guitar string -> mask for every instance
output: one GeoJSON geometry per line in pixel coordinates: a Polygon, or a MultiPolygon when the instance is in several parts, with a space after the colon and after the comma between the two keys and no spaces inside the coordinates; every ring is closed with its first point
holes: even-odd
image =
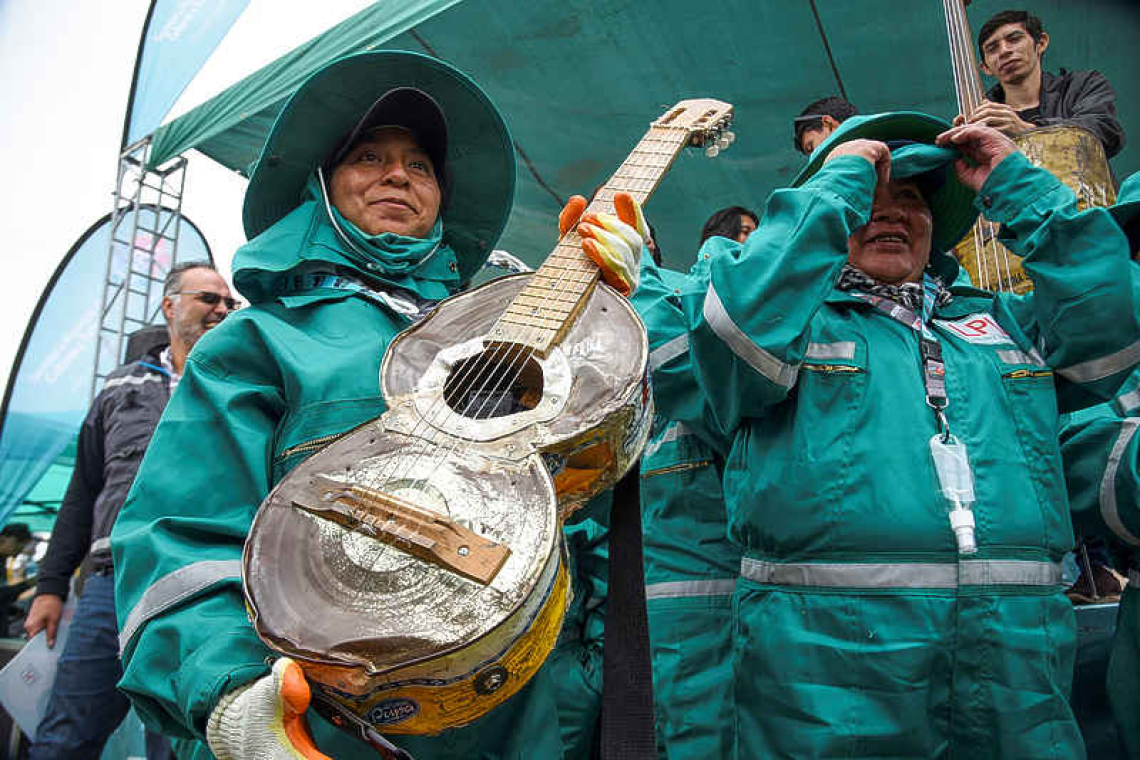
{"type": "MultiPolygon", "coordinates": [[[[648,146],[655,142],[664,142],[664,137],[654,136],[652,127],[599,193],[594,203],[584,210],[583,215],[606,209],[607,200],[612,206],[612,194],[621,191],[608,186],[623,181],[642,183],[648,181],[651,186],[655,178],[621,177],[623,171],[634,172],[647,169],[660,173],[668,166],[669,161],[686,143],[685,135],[674,135],[673,143],[681,136],[681,141],[665,153],[649,150],[648,146]],[[664,166],[648,166],[634,160],[639,153],[647,154],[650,159],[666,156],[664,166]]],[[[552,329],[535,323],[527,328],[532,334],[512,343],[499,363],[515,370],[509,379],[506,372],[497,376],[492,373],[486,374],[482,386],[471,395],[484,398],[481,408],[475,411],[475,419],[479,419],[489,404],[496,403],[495,396],[506,390],[502,385],[505,379],[507,388],[511,387],[537,351],[537,347],[529,345],[533,338],[543,338],[545,332],[552,329]],[[486,387],[491,380],[496,380],[496,386],[490,390],[486,387]]],[[[571,256],[579,259],[568,269],[566,264],[559,265],[561,272],[554,284],[546,287],[542,299],[537,306],[531,307],[532,311],[539,311],[553,300],[563,300],[566,291],[558,288],[569,274],[572,278],[571,286],[586,286],[597,277],[596,264],[582,270],[581,265],[590,263],[581,250],[579,238],[571,256]]],[[[458,446],[465,445],[465,441],[453,436],[453,444],[444,453],[444,458],[454,452],[458,446]]],[[[566,237],[573,235],[572,231],[561,239],[555,250],[566,245],[566,237]]],[[[579,293],[572,301],[577,305],[583,298],[579,293]]],[[[484,352],[484,356],[493,361],[493,352],[484,352]]],[[[646,188],[628,188],[642,193],[646,188]]],[[[471,410],[469,405],[463,412],[469,415],[471,410]]],[[[449,408],[448,413],[459,414],[449,408]]],[[[415,464],[410,462],[408,469],[415,464]]]]}
{"type": "MultiPolygon", "coordinates": [[[[982,288],[990,289],[991,284],[996,284],[998,291],[1015,292],[1015,271],[1017,264],[1006,247],[998,241],[998,225],[980,216],[973,229],[976,262],[982,288]],[[996,279],[996,283],[990,283],[991,272],[996,279]]],[[[956,80],[960,80],[967,96],[973,98],[973,104],[980,104],[983,97],[980,79],[977,74],[971,41],[966,34],[968,23],[964,7],[959,0],[944,0],[944,9],[951,41],[952,56],[956,61],[956,80]],[[951,23],[952,12],[958,23],[951,23]]]]}
{"type": "MultiPolygon", "coordinates": [[[[962,113],[967,115],[980,103],[971,73],[972,57],[963,50],[962,40],[965,21],[961,14],[965,13],[960,0],[943,0],[945,18],[956,84],[962,113]]],[[[979,280],[979,286],[987,290],[991,289],[990,277],[991,271],[984,243],[984,236],[980,221],[971,226],[970,234],[973,243],[974,263],[979,280]]]]}
{"type": "MultiPolygon", "coordinates": [[[[597,195],[593,203],[584,210],[583,215],[612,207],[613,194],[623,191],[610,186],[623,181],[634,183],[649,183],[649,188],[628,188],[634,192],[645,193],[664,172],[672,161],[688,141],[688,129],[678,133],[675,127],[671,139],[667,141],[663,136],[655,136],[652,127],[597,195]],[[635,174],[646,169],[652,173],[650,177],[620,176],[626,171],[635,174]],[[671,144],[668,150],[662,152],[648,149],[655,143],[671,144]],[[648,160],[665,158],[660,166],[646,165],[648,160]],[[640,161],[633,160],[642,152],[649,158],[640,161]]],[[[512,387],[536,352],[538,347],[530,346],[531,336],[513,344],[514,354],[508,367],[514,367],[514,374],[509,378],[504,374],[497,377],[493,375],[487,376],[475,395],[484,395],[483,405],[476,412],[477,416],[486,409],[488,404],[496,403],[495,398],[506,390],[501,383],[505,379],[507,388],[512,387]],[[487,386],[492,379],[496,379],[496,386],[488,391],[487,386]],[[520,355],[529,345],[529,351],[525,357],[520,355]]],[[[598,269],[589,262],[581,248],[579,239],[571,256],[578,259],[572,276],[584,275],[584,279],[574,279],[573,285],[588,286],[598,275],[598,269]],[[586,264],[588,269],[580,269],[581,264],[586,264]]],[[[566,300],[555,296],[562,296],[566,292],[556,289],[567,271],[565,265],[561,265],[563,274],[554,286],[548,286],[538,306],[531,307],[532,311],[539,311],[552,300],[566,300]]],[[[534,324],[533,329],[541,339],[546,331],[564,329],[565,319],[558,329],[534,324]]],[[[453,444],[447,454],[449,455],[466,442],[453,436],[453,444]]],[[[583,295],[578,293],[572,301],[576,305],[582,301],[583,295]]],[[[564,236],[558,246],[566,245],[564,236]]],[[[572,230],[568,236],[576,233],[572,230]]]]}
{"type": "MultiPolygon", "coordinates": [[[[530,342],[531,336],[527,336],[524,342],[514,344],[507,350],[507,354],[500,362],[506,359],[508,367],[516,367],[512,376],[508,379],[505,372],[497,377],[492,373],[486,373],[482,387],[473,394],[475,398],[483,397],[482,406],[473,414],[476,420],[481,419],[489,404],[498,403],[494,400],[496,395],[513,386],[537,350],[533,345],[525,357],[521,356],[525,346],[530,342]],[[487,385],[494,377],[497,386],[488,392],[487,385]],[[502,387],[505,379],[507,388],[502,387]]],[[[568,291],[559,289],[568,277],[572,278],[569,285],[578,286],[586,284],[597,276],[597,270],[592,271],[567,267],[567,264],[561,264],[559,277],[553,285],[547,287],[542,301],[532,309],[539,310],[546,306],[558,296],[563,296],[568,291]]],[[[675,156],[687,141],[683,137],[679,145],[675,146],[663,167],[643,166],[628,166],[630,160],[634,158],[645,143],[660,142],[662,138],[653,139],[653,128],[646,135],[599,194],[599,201],[593,205],[604,207],[604,201],[612,199],[612,193],[621,190],[610,190],[608,186],[621,178],[622,171],[628,169],[633,172],[646,168],[657,170],[667,168],[670,158],[675,156]],[[610,192],[610,199],[601,197],[608,191],[610,192]]],[[[467,363],[465,375],[469,377],[473,374],[476,378],[492,364],[494,352],[484,351],[481,355],[481,361],[467,363]]],[[[379,472],[370,480],[372,487],[399,481],[402,477],[397,477],[397,468],[389,468],[387,473],[379,472]]],[[[441,465],[456,451],[458,447],[467,443],[456,436],[452,436],[452,445],[439,454],[436,459],[441,465]]],[[[431,426],[431,416],[437,424],[442,425],[442,420],[438,414],[431,415],[442,402],[440,397],[420,421],[425,424],[416,427],[431,426]]],[[[417,456],[403,467],[405,476],[416,468],[418,461],[422,459],[428,447],[422,445],[417,456]]],[[[542,338],[545,332],[551,328],[536,324],[528,328],[535,338],[542,338]]],[[[443,431],[431,430],[432,438],[428,439],[428,446],[436,443],[439,435],[445,435],[443,431]]],[[[443,403],[444,415],[460,416],[460,412],[443,403]]],[[[413,481],[409,487],[420,488],[430,479],[425,477],[413,481]]],[[[471,401],[463,411],[463,417],[470,418],[471,410],[471,401]]],[[[630,181],[641,183],[647,179],[631,176],[630,181]]],[[[368,563],[373,570],[380,557],[378,556],[368,563]]],[[[565,237],[574,233],[572,232],[562,238],[555,250],[565,245],[565,237]]],[[[582,216],[600,209],[587,207],[582,216]]],[[[651,159],[662,155],[650,151],[646,151],[651,159]]],[[[386,544],[377,545],[378,554],[382,554],[386,544]]],[[[455,384],[462,386],[465,378],[461,377],[455,384]]],[[[575,304],[583,297],[579,294],[574,299],[575,304]]],[[[576,251],[579,256],[583,255],[580,248],[576,251]]],[[[503,356],[502,352],[498,352],[499,356],[503,356]]]]}
{"type": "MultiPolygon", "coordinates": [[[[384,554],[388,544],[378,537],[374,535],[375,540],[373,543],[374,552],[368,552],[372,555],[362,563],[366,564],[369,572],[375,572],[377,564],[384,554]]],[[[365,478],[363,485],[367,488],[378,488],[386,476],[378,472],[374,477],[365,478]]],[[[412,431],[413,436],[420,432],[423,427],[430,426],[429,413],[424,416],[418,419],[412,431]]],[[[362,520],[356,525],[347,529],[347,533],[341,535],[341,541],[351,535],[355,535],[362,534],[364,525],[362,520]]],[[[456,412],[445,405],[445,413],[456,414],[456,412]]],[[[365,592],[362,588],[355,597],[358,598],[365,592]]],[[[379,525],[388,524],[392,522],[390,518],[379,525]]],[[[436,440],[429,440],[428,445],[434,444],[436,440]]],[[[378,524],[373,522],[374,532],[378,524]]],[[[409,465],[409,469],[414,466],[414,462],[409,465]]],[[[396,462],[398,467],[399,460],[393,458],[396,462]]],[[[445,453],[444,458],[450,454],[445,453]]],[[[419,535],[418,530],[414,534],[419,535]]],[[[436,406],[439,402],[439,399],[437,399],[436,406]]],[[[484,356],[488,353],[484,351],[484,356]]],[[[433,409],[429,409],[430,414],[433,409]]],[[[436,434],[435,430],[432,434],[436,434]]]]}
{"type": "MultiPolygon", "coordinates": [[[[468,362],[462,375],[450,383],[453,386],[463,386],[469,377],[478,378],[481,373],[484,377],[483,385],[469,395],[476,397],[487,392],[487,384],[492,378],[501,382],[502,376],[497,377],[493,374],[485,371],[495,364],[501,365],[506,362],[517,363],[522,360],[512,382],[525,367],[525,363],[533,356],[534,350],[526,357],[520,356],[526,345],[523,341],[518,341],[504,351],[495,352],[491,351],[482,351],[477,362],[468,362]]],[[[472,411],[477,419],[494,399],[486,398],[478,410],[472,410],[470,403],[463,410],[456,410],[447,405],[441,396],[436,399],[433,405],[420,418],[421,427],[427,425],[437,426],[442,425],[445,418],[435,414],[437,407],[443,406],[444,415],[471,417],[472,411]]],[[[564,295],[565,291],[559,289],[568,276],[577,278],[581,274],[586,274],[585,279],[575,279],[569,284],[577,286],[587,283],[596,274],[588,271],[581,272],[561,264],[558,279],[545,289],[543,299],[535,309],[541,309],[557,297],[564,295]]],[[[524,336],[524,341],[542,337],[545,328],[536,323],[530,326],[531,335],[524,336]]],[[[373,480],[377,483],[396,479],[394,471],[379,472],[373,480]]],[[[565,238],[571,234],[567,233],[555,247],[555,252],[566,245],[565,238]]],[[[404,469],[411,469],[417,462],[409,462],[404,469]]],[[[582,299],[579,295],[574,299],[575,303],[582,299]]],[[[614,177],[621,172],[620,166],[614,177]]],[[[495,391],[503,390],[497,386],[495,391]]],[[[508,310],[502,316],[507,316],[508,310]]]]}

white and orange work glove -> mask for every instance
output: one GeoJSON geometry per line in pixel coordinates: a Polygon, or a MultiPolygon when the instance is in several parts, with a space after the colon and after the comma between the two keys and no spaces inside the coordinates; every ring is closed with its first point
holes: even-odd
{"type": "Polygon", "coordinates": [[[281,658],[275,662],[271,673],[252,683],[225,694],[209,716],[206,733],[208,746],[219,760],[332,760],[317,749],[311,735],[304,715],[311,698],[310,688],[299,665],[293,659],[281,658]]]}
{"type": "Polygon", "coordinates": [[[593,213],[580,217],[588,202],[581,196],[572,196],[559,215],[560,234],[565,234],[578,223],[577,230],[582,239],[582,249],[600,268],[605,282],[627,297],[632,295],[638,286],[640,271],[640,257],[651,235],[639,204],[627,193],[617,193],[613,199],[617,216],[605,213],[593,213]]]}

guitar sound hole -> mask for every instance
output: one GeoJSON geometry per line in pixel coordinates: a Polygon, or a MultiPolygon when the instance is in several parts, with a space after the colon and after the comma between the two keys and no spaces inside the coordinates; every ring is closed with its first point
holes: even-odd
{"type": "Polygon", "coordinates": [[[449,407],[461,415],[475,419],[485,419],[501,417],[535,408],[541,400],[543,393],[543,375],[541,365],[531,357],[516,357],[517,349],[508,348],[482,352],[456,363],[444,384],[444,398],[449,407]]]}

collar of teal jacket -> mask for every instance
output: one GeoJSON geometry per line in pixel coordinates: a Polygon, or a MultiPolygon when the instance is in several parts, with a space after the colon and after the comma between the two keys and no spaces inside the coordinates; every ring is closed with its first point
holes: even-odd
{"type": "Polygon", "coordinates": [[[459,291],[461,284],[455,252],[442,241],[442,222],[438,220],[426,239],[387,234],[369,236],[336,212],[336,226],[331,220],[318,183],[311,177],[305,202],[238,250],[233,258],[234,286],[251,303],[259,303],[289,293],[289,277],[299,271],[326,268],[361,277],[370,286],[403,288],[429,300],[440,300],[459,291]]]}

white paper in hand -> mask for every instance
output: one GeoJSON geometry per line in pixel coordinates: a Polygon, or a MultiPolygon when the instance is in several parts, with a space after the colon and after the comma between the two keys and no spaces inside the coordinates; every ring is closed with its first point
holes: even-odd
{"type": "Polygon", "coordinates": [[[44,714],[56,672],[58,659],[66,642],[75,610],[74,595],[64,607],[58,628],[54,647],[48,650],[45,631],[39,632],[18,652],[0,672],[0,702],[23,732],[30,737],[34,737],[36,729],[44,714]]]}

